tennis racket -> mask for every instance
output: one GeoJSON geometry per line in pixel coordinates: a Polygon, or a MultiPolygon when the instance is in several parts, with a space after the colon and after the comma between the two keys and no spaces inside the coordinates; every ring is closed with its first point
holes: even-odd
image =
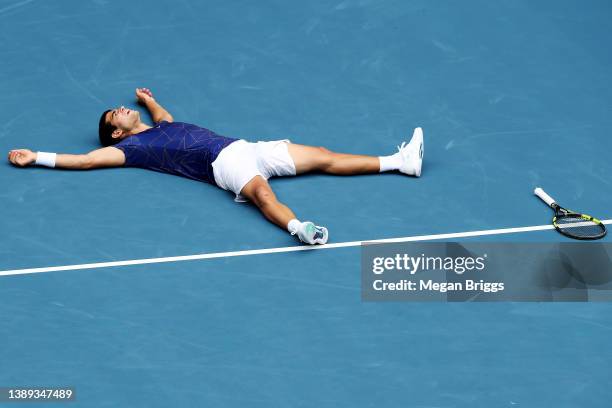
{"type": "Polygon", "coordinates": [[[534,190],[534,194],[544,201],[547,205],[551,207],[555,212],[552,223],[556,230],[562,234],[571,238],[583,240],[592,240],[599,239],[605,236],[607,232],[605,226],[600,220],[585,214],[581,214],[564,208],[558,205],[555,200],[539,187],[534,190]]]}

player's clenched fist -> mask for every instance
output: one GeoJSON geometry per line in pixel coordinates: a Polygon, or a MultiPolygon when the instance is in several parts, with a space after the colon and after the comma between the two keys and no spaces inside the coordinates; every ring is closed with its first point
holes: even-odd
{"type": "Polygon", "coordinates": [[[33,152],[27,149],[17,149],[15,150],[11,150],[8,155],[8,160],[13,164],[17,166],[24,167],[29,165],[35,162],[36,158],[36,153],[33,152]]]}

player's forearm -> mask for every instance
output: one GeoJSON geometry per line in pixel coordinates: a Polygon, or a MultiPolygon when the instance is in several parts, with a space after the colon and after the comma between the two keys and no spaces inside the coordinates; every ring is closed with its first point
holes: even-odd
{"type": "Polygon", "coordinates": [[[146,106],[150,113],[154,121],[157,122],[164,120],[172,120],[172,115],[167,111],[158,103],[154,99],[150,99],[146,102],[146,106]]]}
{"type": "MultiPolygon", "coordinates": [[[[9,151],[8,158],[13,165],[20,167],[25,167],[35,165],[53,168],[80,169],[88,169],[94,167],[95,162],[94,151],[89,154],[85,155],[59,154],[46,152],[33,152],[28,149],[16,149],[9,151]]],[[[124,158],[120,152],[121,156],[115,157],[112,163],[117,165],[121,165],[124,158]]]]}
{"type": "Polygon", "coordinates": [[[55,168],[76,169],[80,169],[82,170],[91,168],[91,164],[92,160],[86,155],[82,154],[77,155],[69,154],[57,154],[55,164],[55,168]]]}

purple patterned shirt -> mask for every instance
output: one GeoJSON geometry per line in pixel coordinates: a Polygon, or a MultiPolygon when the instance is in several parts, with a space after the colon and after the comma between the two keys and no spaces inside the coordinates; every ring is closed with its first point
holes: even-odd
{"type": "Polygon", "coordinates": [[[124,139],[114,146],[124,152],[126,159],[125,166],[142,168],[182,176],[216,185],[213,172],[212,164],[223,149],[238,139],[225,137],[217,134],[210,130],[186,123],[162,121],[150,129],[124,139]]]}

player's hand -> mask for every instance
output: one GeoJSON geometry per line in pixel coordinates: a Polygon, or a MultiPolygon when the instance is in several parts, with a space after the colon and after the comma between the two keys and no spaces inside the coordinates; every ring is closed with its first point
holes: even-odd
{"type": "Polygon", "coordinates": [[[8,155],[8,160],[14,165],[21,167],[25,167],[35,162],[37,157],[37,154],[27,149],[17,149],[15,150],[11,150],[8,155]]]}
{"type": "Polygon", "coordinates": [[[147,101],[152,100],[154,101],[153,95],[151,91],[147,88],[136,88],[136,97],[139,103],[144,104],[146,104],[147,101]]]}

